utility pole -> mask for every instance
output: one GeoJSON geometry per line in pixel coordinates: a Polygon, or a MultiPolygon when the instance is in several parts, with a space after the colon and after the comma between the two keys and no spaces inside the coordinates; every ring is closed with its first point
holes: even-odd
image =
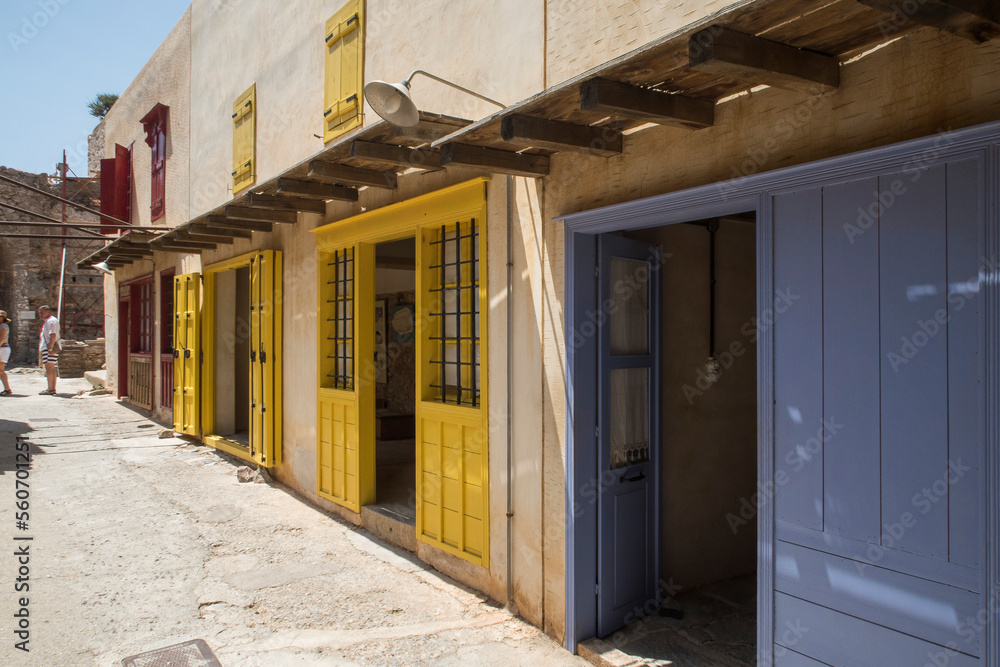
{"type": "MultiPolygon", "coordinates": [[[[63,296],[65,281],[66,259],[66,242],[65,238],[67,229],[64,225],[61,233],[63,237],[62,246],[61,268],[57,308],[57,315],[61,327],[64,321],[63,304],[63,296]]],[[[62,197],[65,201],[67,194],[67,173],[66,152],[64,148],[60,170],[62,181],[62,197]]],[[[64,200],[61,206],[61,219],[64,224],[66,221],[66,204],[64,200]]]]}

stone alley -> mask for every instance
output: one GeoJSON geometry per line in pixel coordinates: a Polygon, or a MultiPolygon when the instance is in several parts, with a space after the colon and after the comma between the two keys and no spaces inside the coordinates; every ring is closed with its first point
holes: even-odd
{"type": "Polygon", "coordinates": [[[494,604],[368,534],[312,506],[274,482],[241,483],[236,476],[240,463],[210,448],[174,437],[158,438],[161,427],[107,395],[93,397],[85,380],[60,380],[58,397],[36,395],[45,385],[41,373],[33,370],[11,374],[15,396],[0,398],[0,520],[6,545],[0,567],[5,588],[0,665],[119,665],[130,656],[202,638],[222,665],[559,665],[584,664],[539,631],[494,604]],[[20,435],[28,442],[33,463],[17,489],[16,444],[20,435]],[[21,598],[27,598],[27,653],[16,648],[21,598]],[[19,566],[16,549],[30,552],[26,590],[14,592],[19,566]],[[18,529],[15,503],[27,501],[27,529],[18,529]]]}

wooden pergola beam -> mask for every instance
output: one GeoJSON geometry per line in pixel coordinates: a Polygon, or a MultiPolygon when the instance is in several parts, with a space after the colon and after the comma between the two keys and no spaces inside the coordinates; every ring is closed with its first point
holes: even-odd
{"type": "Polygon", "coordinates": [[[205,225],[210,229],[221,228],[230,229],[235,231],[254,232],[268,232],[272,231],[273,226],[271,222],[234,219],[228,218],[224,216],[211,215],[206,218],[205,225]]]}
{"type": "MultiPolygon", "coordinates": [[[[390,189],[395,189],[397,185],[397,178],[395,173],[391,171],[381,171],[328,162],[313,159],[308,166],[308,177],[339,184],[359,187],[363,186],[390,189]]],[[[357,194],[355,190],[353,201],[357,201],[357,194]]]]}
{"type": "Polygon", "coordinates": [[[204,249],[216,249],[216,243],[189,240],[185,239],[171,238],[160,239],[150,244],[155,248],[159,245],[166,246],[195,249],[199,248],[204,249]]]}
{"type": "Polygon", "coordinates": [[[713,25],[694,34],[689,40],[689,66],[696,70],[730,78],[756,85],[762,84],[804,93],[812,94],[834,90],[839,86],[839,62],[835,57],[801,49],[742,33],[717,25],[713,25]]]}
{"type": "Polygon", "coordinates": [[[156,250],[163,252],[189,254],[198,254],[202,253],[204,249],[200,248],[193,248],[184,246],[180,246],[169,242],[162,241],[157,243],[156,250]]]}
{"type": "Polygon", "coordinates": [[[593,78],[580,85],[580,109],[609,114],[657,124],[695,129],[709,127],[714,124],[714,102],[701,100],[602,78],[593,78]]]}
{"type": "Polygon", "coordinates": [[[306,198],[264,194],[250,193],[247,202],[250,207],[268,209],[278,211],[288,211],[310,213],[314,213],[322,215],[326,213],[326,206],[324,201],[306,198]]]}
{"type": "Polygon", "coordinates": [[[887,30],[900,27],[910,21],[944,30],[978,43],[982,43],[997,38],[1000,34],[1000,5],[993,0],[917,0],[907,3],[897,0],[858,0],[861,4],[891,14],[886,22],[887,30]]]}
{"type": "MultiPolygon", "coordinates": [[[[251,208],[243,206],[227,206],[225,210],[225,216],[229,221],[238,220],[254,222],[263,222],[287,224],[295,224],[297,221],[297,211],[286,211],[258,208],[251,208]]],[[[254,229],[250,225],[245,228],[254,229]]]]}
{"type": "Polygon", "coordinates": [[[536,178],[549,175],[549,160],[548,156],[510,152],[492,148],[459,143],[446,143],[440,147],[442,166],[452,165],[478,168],[499,173],[536,178]]]}
{"type": "Polygon", "coordinates": [[[330,183],[286,178],[279,178],[277,186],[279,194],[291,196],[324,200],[340,200],[355,201],[357,193],[350,188],[330,183]]]}
{"type": "Polygon", "coordinates": [[[504,118],[501,123],[501,137],[506,142],[525,147],[531,147],[562,151],[568,150],[593,155],[608,157],[622,153],[623,140],[621,132],[609,127],[598,127],[574,124],[519,114],[514,114],[504,118]]]}
{"type": "Polygon", "coordinates": [[[381,162],[403,168],[415,168],[430,171],[441,170],[440,156],[438,152],[423,149],[411,148],[380,143],[357,140],[351,143],[351,157],[373,161],[381,162]]]}
{"type": "Polygon", "coordinates": [[[226,235],[200,234],[189,229],[179,229],[173,233],[174,239],[184,241],[206,242],[228,244],[233,244],[233,237],[226,235]]]}

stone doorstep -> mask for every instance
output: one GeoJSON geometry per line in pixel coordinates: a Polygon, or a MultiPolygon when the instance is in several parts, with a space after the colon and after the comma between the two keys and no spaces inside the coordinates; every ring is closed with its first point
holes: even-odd
{"type": "Polygon", "coordinates": [[[578,655],[597,667],[638,667],[646,664],[645,662],[627,654],[601,639],[594,637],[579,643],[577,647],[578,655]]]}
{"type": "Polygon", "coordinates": [[[395,513],[375,505],[366,505],[361,508],[362,527],[387,543],[416,553],[417,545],[415,523],[407,520],[395,513]]]}

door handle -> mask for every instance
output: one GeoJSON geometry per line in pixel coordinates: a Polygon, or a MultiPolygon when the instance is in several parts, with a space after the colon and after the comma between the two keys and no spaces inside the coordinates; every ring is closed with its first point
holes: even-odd
{"type": "Polygon", "coordinates": [[[627,477],[623,476],[619,478],[619,482],[622,483],[638,481],[645,479],[644,473],[640,472],[639,474],[632,477],[627,477]]]}
{"type": "Polygon", "coordinates": [[[190,358],[191,356],[191,350],[185,348],[184,351],[184,358],[190,358]]]}

